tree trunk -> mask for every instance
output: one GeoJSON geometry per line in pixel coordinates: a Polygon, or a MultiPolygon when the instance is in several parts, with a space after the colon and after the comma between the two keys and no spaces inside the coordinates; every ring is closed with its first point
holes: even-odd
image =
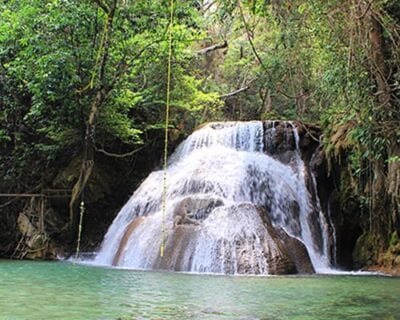
{"type": "Polygon", "coordinates": [[[94,141],[95,123],[97,116],[99,110],[105,101],[107,94],[111,89],[108,85],[108,80],[106,76],[106,68],[108,60],[109,50],[112,31],[117,2],[117,0],[113,0],[111,5],[109,6],[102,1],[94,1],[100,6],[107,16],[105,24],[103,37],[104,37],[103,45],[99,47],[99,65],[95,66],[96,70],[98,67],[98,83],[95,88],[96,92],[95,96],[91,104],[87,122],[83,144],[82,161],[79,177],[72,190],[72,193],[69,205],[70,215],[69,228],[71,242],[76,238],[78,226],[78,219],[77,202],[85,187],[92,173],[94,164],[94,141]]]}
{"type": "MultiPolygon", "coordinates": [[[[388,146],[389,150],[380,151],[387,154],[381,154],[381,157],[373,160],[373,176],[372,191],[373,203],[372,207],[373,221],[372,230],[381,247],[385,248],[387,246],[393,223],[393,216],[392,211],[395,210],[393,201],[390,198],[391,188],[395,194],[398,189],[398,183],[390,180],[398,178],[397,173],[392,172],[397,168],[392,164],[387,167],[385,162],[392,152],[396,152],[396,150],[390,150],[392,147],[388,146]]],[[[369,58],[372,71],[376,84],[376,90],[374,94],[377,98],[377,107],[374,111],[374,117],[375,127],[379,128],[383,126],[387,117],[385,110],[390,109],[391,101],[388,68],[385,61],[385,44],[382,25],[377,19],[376,15],[372,9],[368,9],[367,18],[368,19],[370,48],[369,58]]],[[[383,137],[390,141],[389,135],[384,135],[383,137]]],[[[377,136],[381,134],[373,132],[377,136]]]]}
{"type": "Polygon", "coordinates": [[[371,46],[371,58],[370,58],[374,74],[377,87],[377,92],[375,93],[378,97],[378,102],[382,105],[386,105],[390,100],[390,89],[389,85],[387,81],[388,75],[387,68],[385,62],[384,45],[383,34],[383,30],[381,25],[372,12],[370,11],[369,15],[370,27],[369,35],[371,46]]]}
{"type": "Polygon", "coordinates": [[[395,137],[393,138],[390,145],[388,151],[389,158],[387,179],[388,189],[388,193],[391,199],[391,206],[392,210],[391,215],[392,224],[389,232],[400,229],[400,159],[400,146],[395,137]]]}

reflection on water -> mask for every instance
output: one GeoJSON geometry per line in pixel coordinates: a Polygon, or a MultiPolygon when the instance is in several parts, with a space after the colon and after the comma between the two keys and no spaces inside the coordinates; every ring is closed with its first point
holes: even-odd
{"type": "Polygon", "coordinates": [[[400,319],[400,278],[343,275],[296,277],[241,277],[213,276],[159,272],[149,272],[111,269],[61,263],[4,261],[0,262],[0,319],[77,319],[125,319],[239,319],[243,320],[272,319],[400,319]]]}

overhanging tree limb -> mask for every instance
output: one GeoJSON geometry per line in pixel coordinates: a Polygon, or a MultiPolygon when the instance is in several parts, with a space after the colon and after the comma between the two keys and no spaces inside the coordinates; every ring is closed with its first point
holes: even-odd
{"type": "Polygon", "coordinates": [[[129,152],[122,154],[118,154],[110,152],[107,151],[101,148],[100,149],[95,146],[96,147],[94,147],[96,151],[103,154],[107,156],[118,158],[122,158],[126,157],[131,156],[138,152],[144,148],[144,146],[141,147],[133,150],[129,152]]]}
{"type": "Polygon", "coordinates": [[[225,99],[236,95],[240,93],[249,89],[251,87],[248,85],[246,86],[233,91],[226,94],[221,95],[220,98],[221,99],[225,99]]]}
{"type": "Polygon", "coordinates": [[[226,48],[228,47],[228,43],[225,39],[223,43],[213,45],[202,49],[197,51],[196,53],[199,54],[206,54],[213,51],[220,49],[226,48]]]}
{"type": "Polygon", "coordinates": [[[246,83],[246,81],[244,81],[243,86],[238,89],[235,90],[226,94],[220,95],[219,99],[225,99],[236,95],[240,93],[249,89],[250,89],[250,84],[258,79],[259,78],[253,78],[246,83]]]}

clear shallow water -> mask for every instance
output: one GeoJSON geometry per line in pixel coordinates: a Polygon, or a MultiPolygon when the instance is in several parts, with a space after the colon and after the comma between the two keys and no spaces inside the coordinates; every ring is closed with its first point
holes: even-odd
{"type": "Polygon", "coordinates": [[[121,319],[229,319],[254,320],[303,319],[400,319],[400,278],[369,276],[351,276],[347,275],[296,277],[242,277],[214,276],[158,272],[150,272],[103,268],[63,263],[6,261],[0,260],[0,319],[75,319],[121,319]]]}

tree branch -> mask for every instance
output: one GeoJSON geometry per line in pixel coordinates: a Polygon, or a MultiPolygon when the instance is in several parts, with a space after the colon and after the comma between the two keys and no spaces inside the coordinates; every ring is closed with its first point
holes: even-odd
{"type": "Polygon", "coordinates": [[[228,43],[227,40],[224,40],[224,42],[220,44],[216,44],[202,49],[197,51],[196,53],[199,54],[206,54],[212,51],[214,51],[220,49],[226,48],[228,47],[228,43]]]}
{"type": "Polygon", "coordinates": [[[221,95],[220,98],[221,99],[225,99],[236,95],[240,93],[249,89],[251,87],[248,85],[244,87],[243,87],[226,94],[221,95]]]}
{"type": "Polygon", "coordinates": [[[100,153],[104,154],[104,155],[117,158],[121,158],[131,156],[144,148],[144,146],[141,147],[137,149],[135,149],[129,152],[122,154],[118,154],[109,152],[103,149],[100,149],[95,146],[94,145],[95,150],[100,153]]]}
{"type": "Polygon", "coordinates": [[[108,14],[110,11],[110,9],[106,3],[105,3],[101,0],[92,0],[100,7],[101,7],[104,12],[108,14]]]}
{"type": "Polygon", "coordinates": [[[244,86],[229,93],[221,95],[220,96],[219,98],[221,99],[225,99],[231,97],[249,89],[250,88],[250,84],[256,80],[257,80],[257,78],[253,78],[245,84],[244,85],[244,86]]]}
{"type": "Polygon", "coordinates": [[[368,2],[367,6],[362,14],[359,16],[358,17],[356,14],[355,19],[360,20],[364,18],[370,9],[373,2],[374,1],[369,1],[371,2],[368,2]]]}
{"type": "Polygon", "coordinates": [[[237,3],[240,13],[241,18],[246,31],[247,37],[253,52],[257,60],[265,71],[267,71],[267,69],[263,63],[256,49],[252,40],[252,36],[247,22],[245,18],[243,10],[241,4],[240,0],[238,0],[237,3]]]}
{"type": "Polygon", "coordinates": [[[307,127],[303,121],[299,121],[298,124],[300,124],[300,125],[309,135],[313,140],[319,143],[321,143],[320,138],[315,137],[311,132],[308,127],[307,127]]]}

